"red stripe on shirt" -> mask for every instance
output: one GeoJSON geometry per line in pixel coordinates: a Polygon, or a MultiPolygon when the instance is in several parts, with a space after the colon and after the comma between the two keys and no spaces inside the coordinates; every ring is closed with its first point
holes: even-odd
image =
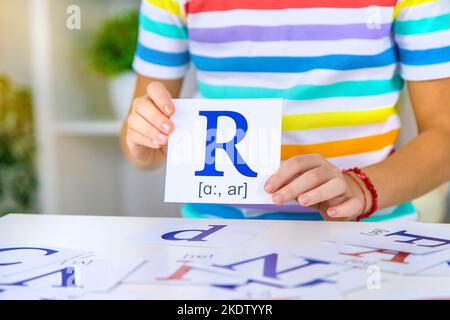
{"type": "Polygon", "coordinates": [[[273,10],[303,8],[303,9],[310,8],[363,8],[372,6],[387,7],[393,7],[397,0],[191,0],[186,3],[185,8],[187,13],[195,14],[196,13],[216,11],[223,11],[239,9],[264,10],[273,10]]]}

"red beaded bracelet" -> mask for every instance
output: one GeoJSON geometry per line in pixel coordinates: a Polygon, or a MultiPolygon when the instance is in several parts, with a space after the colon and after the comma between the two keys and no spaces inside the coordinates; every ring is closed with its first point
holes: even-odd
{"type": "Polygon", "coordinates": [[[377,211],[378,207],[378,194],[375,188],[370,179],[360,168],[356,167],[353,168],[341,171],[344,173],[352,172],[363,182],[370,193],[372,198],[372,205],[369,211],[365,212],[364,212],[356,218],[356,221],[360,221],[363,219],[370,217],[373,213],[377,211]]]}

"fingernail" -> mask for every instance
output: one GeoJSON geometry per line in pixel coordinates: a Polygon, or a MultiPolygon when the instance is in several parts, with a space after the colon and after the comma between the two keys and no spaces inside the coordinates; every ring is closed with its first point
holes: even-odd
{"type": "Polygon", "coordinates": [[[168,124],[164,123],[162,126],[163,130],[167,133],[169,133],[170,129],[170,126],[168,124]]]}
{"type": "Polygon", "coordinates": [[[271,193],[272,191],[272,187],[270,183],[266,183],[264,187],[264,189],[267,193],[271,193]]]}
{"type": "Polygon", "coordinates": [[[277,204],[281,204],[283,201],[283,196],[280,194],[276,194],[275,196],[274,194],[272,201],[273,199],[273,202],[277,204]]]}
{"type": "Polygon", "coordinates": [[[328,215],[333,217],[337,215],[337,213],[336,209],[332,208],[327,210],[328,215]]]}
{"type": "Polygon", "coordinates": [[[164,107],[165,110],[168,115],[171,115],[172,113],[172,108],[168,105],[164,107]]]}
{"type": "Polygon", "coordinates": [[[155,144],[153,145],[159,146],[159,142],[155,140],[150,141],[153,143],[151,144],[155,144]]]}
{"type": "Polygon", "coordinates": [[[300,204],[303,206],[307,206],[309,203],[309,197],[306,195],[301,195],[298,200],[299,200],[300,204]]]}
{"type": "Polygon", "coordinates": [[[159,134],[158,136],[158,140],[162,142],[165,142],[166,140],[166,136],[162,134],[159,134]]]}

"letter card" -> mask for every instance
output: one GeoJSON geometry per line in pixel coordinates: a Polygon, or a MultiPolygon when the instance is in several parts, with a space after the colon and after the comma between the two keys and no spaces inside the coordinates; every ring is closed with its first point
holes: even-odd
{"type": "Polygon", "coordinates": [[[270,195],[263,190],[265,180],[279,168],[281,155],[281,129],[282,99],[211,100],[195,99],[191,100],[174,100],[176,111],[172,118],[176,127],[169,140],[166,175],[165,202],[220,203],[238,203],[257,204],[272,203],[270,195]]]}

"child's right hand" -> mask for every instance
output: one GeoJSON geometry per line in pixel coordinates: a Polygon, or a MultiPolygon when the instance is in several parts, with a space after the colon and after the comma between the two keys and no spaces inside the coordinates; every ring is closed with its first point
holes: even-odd
{"type": "Polygon", "coordinates": [[[175,111],[175,107],[173,103],[171,94],[163,84],[159,82],[151,82],[147,88],[147,95],[134,99],[130,112],[127,118],[127,123],[126,142],[131,156],[136,159],[143,160],[148,157],[151,152],[155,150],[163,150],[168,142],[168,136],[174,131],[174,124],[169,118],[175,111]]]}

